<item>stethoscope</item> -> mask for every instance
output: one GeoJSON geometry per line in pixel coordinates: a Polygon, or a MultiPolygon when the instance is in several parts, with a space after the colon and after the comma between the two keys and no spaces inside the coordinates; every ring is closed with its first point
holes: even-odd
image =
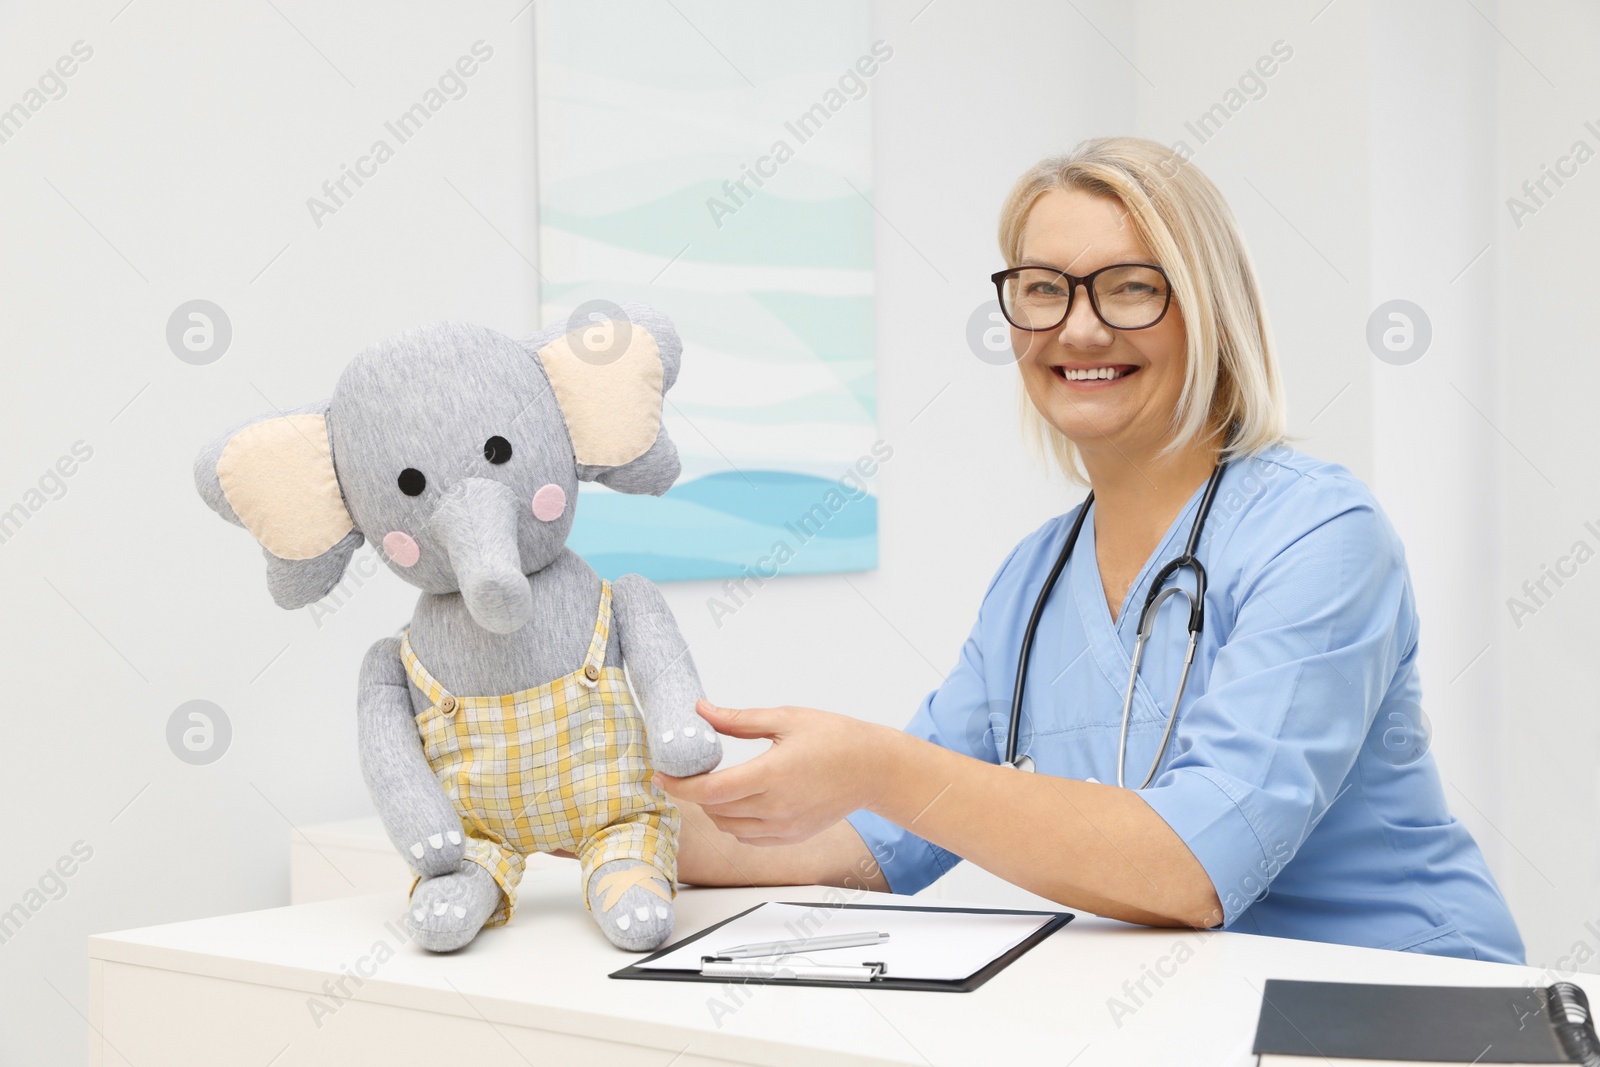
{"type": "MultiPolygon", "coordinates": [[[[1207,574],[1194,554],[1227,461],[1217,464],[1207,483],[1184,552],[1163,566],[1152,582],[1140,615],[1137,637],[1125,694],[1119,737],[1117,785],[1124,786],[1124,764],[1133,697],[1142,655],[1160,605],[1169,597],[1180,594],[1187,598],[1189,610],[1188,641],[1180,680],[1155,758],[1139,789],[1143,789],[1152,780],[1170,737],[1203,625],[1207,574]],[[1193,594],[1179,585],[1162,587],[1173,574],[1187,566],[1195,576],[1196,588],[1193,594]]],[[[1047,600],[1069,558],[1094,498],[1092,490],[1084,501],[1033,608],[1023,636],[1014,687],[1004,765],[1027,771],[1035,770],[1031,756],[1017,757],[1018,734],[1027,668],[1033,640],[1047,600]]]]}

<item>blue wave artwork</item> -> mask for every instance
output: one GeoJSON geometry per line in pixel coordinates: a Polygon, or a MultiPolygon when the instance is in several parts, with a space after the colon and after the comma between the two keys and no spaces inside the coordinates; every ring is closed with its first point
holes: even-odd
{"type": "Polygon", "coordinates": [[[683,344],[683,365],[665,403],[663,422],[683,461],[680,482],[662,498],[632,497],[585,484],[569,543],[607,578],[634,571],[655,580],[720,579],[867,570],[877,566],[877,503],[870,480],[855,477],[881,449],[876,428],[875,263],[870,124],[877,69],[895,61],[891,43],[873,40],[871,7],[848,0],[820,0],[790,8],[717,4],[709,0],[615,0],[606,4],[539,5],[535,8],[540,300],[543,323],[556,322],[591,301],[648,303],[671,318],[683,344]],[[714,24],[718,43],[749,77],[717,64],[693,26],[714,24]]]}
{"type": "Polygon", "coordinates": [[[674,487],[661,498],[633,497],[611,492],[582,492],[569,545],[608,580],[627,573],[642,573],[656,580],[684,580],[754,575],[763,579],[786,575],[868,570],[877,566],[877,499],[857,486],[810,475],[774,470],[712,473],[674,487]]]}

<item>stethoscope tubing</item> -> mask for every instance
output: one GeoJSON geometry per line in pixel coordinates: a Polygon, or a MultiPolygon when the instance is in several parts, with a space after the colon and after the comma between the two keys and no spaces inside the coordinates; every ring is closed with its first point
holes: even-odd
{"type": "MultiPolygon", "coordinates": [[[[1181,594],[1189,601],[1188,640],[1180,680],[1155,757],[1139,789],[1145,788],[1151,782],[1169,741],[1203,627],[1207,573],[1195,554],[1222,476],[1227,466],[1227,461],[1218,462],[1207,483],[1183,553],[1163,566],[1152,582],[1140,614],[1137,637],[1125,693],[1119,737],[1117,784],[1124,787],[1124,770],[1132,701],[1143,653],[1161,604],[1170,596],[1181,594]],[[1185,567],[1195,574],[1196,588],[1193,594],[1180,586],[1166,586],[1167,579],[1185,567]]],[[[1031,771],[1034,763],[1027,755],[1017,758],[1018,736],[1027,670],[1036,631],[1046,603],[1073,550],[1095,495],[1091,492],[1086,497],[1033,607],[1022,638],[1014,687],[1004,765],[1031,771]]]]}

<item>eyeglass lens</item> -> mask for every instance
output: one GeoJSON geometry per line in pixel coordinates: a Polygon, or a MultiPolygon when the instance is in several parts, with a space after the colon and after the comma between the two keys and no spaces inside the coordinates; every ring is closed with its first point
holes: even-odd
{"type": "MultiPolygon", "coordinates": [[[[1137,329],[1150,326],[1160,318],[1168,302],[1167,281],[1161,273],[1147,266],[1118,265],[1098,273],[1093,278],[1093,304],[1097,305],[1102,321],[1116,329],[1137,329]]],[[[1008,319],[1019,328],[1034,330],[1051,329],[1063,323],[1066,317],[1072,284],[1063,273],[1047,268],[1024,268],[1004,279],[1001,288],[1003,309],[1008,319]]]]}

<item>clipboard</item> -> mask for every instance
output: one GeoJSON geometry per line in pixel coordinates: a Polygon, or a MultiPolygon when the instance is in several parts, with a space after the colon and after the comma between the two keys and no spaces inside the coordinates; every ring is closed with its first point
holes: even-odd
{"type": "MultiPolygon", "coordinates": [[[[636,963],[609,974],[609,978],[746,984],[896,989],[948,992],[970,992],[977,989],[1028,951],[1066,925],[1075,917],[1072,913],[1004,909],[886,905],[837,902],[770,902],[804,908],[831,908],[854,911],[910,911],[979,914],[1049,916],[1048,921],[1017,944],[965,979],[957,980],[902,978],[883,973],[881,965],[863,964],[875,970],[868,979],[847,979],[824,977],[788,977],[722,973],[707,974],[692,970],[646,968],[642,965],[704,938],[717,930],[768,903],[758,904],[677,942],[660,949],[636,963]]],[[[870,955],[872,949],[866,948],[863,953],[870,955]]]]}

